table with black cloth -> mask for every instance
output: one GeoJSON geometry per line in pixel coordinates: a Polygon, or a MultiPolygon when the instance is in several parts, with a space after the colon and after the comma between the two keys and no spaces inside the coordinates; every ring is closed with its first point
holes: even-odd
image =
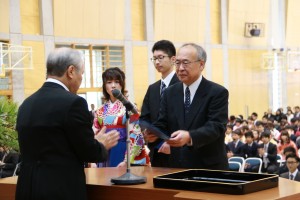
{"type": "MultiPolygon", "coordinates": [[[[145,167],[132,167],[131,172],[136,175],[147,176],[147,183],[135,185],[113,185],[110,180],[113,178],[118,177],[124,174],[126,170],[125,168],[85,168],[87,185],[88,199],[93,200],[128,200],[171,200],[186,200],[199,199],[203,200],[207,199],[222,200],[231,200],[238,199],[249,200],[258,199],[262,200],[266,199],[275,200],[275,199],[288,200],[300,199],[300,182],[291,181],[287,179],[279,178],[279,187],[277,187],[261,191],[242,195],[233,195],[214,193],[199,192],[179,190],[170,189],[154,188],[153,183],[153,177],[159,175],[180,171],[180,169],[145,167]]],[[[17,178],[17,177],[12,177],[0,179],[0,200],[14,200],[17,178]]]]}

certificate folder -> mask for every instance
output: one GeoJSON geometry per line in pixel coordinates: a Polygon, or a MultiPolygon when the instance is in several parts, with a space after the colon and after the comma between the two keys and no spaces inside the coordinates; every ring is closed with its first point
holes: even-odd
{"type": "Polygon", "coordinates": [[[275,187],[278,187],[278,175],[272,174],[268,174],[248,173],[216,170],[196,169],[190,169],[186,170],[157,176],[153,178],[154,187],[159,188],[164,188],[184,190],[189,190],[196,191],[217,193],[232,194],[240,195],[267,189],[275,187]]]}
{"type": "Polygon", "coordinates": [[[168,140],[169,138],[169,136],[163,132],[163,131],[158,128],[154,126],[150,123],[146,121],[142,120],[141,121],[140,119],[139,124],[143,131],[144,130],[146,129],[155,135],[159,138],[163,139],[164,140],[168,140]]]}

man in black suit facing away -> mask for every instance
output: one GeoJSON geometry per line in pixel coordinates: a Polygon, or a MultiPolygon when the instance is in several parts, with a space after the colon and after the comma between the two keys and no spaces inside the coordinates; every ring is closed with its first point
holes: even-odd
{"type": "Polygon", "coordinates": [[[99,162],[105,160],[108,154],[107,150],[116,145],[119,138],[119,133],[114,131],[104,134],[106,127],[95,138],[86,100],[76,94],[82,81],[82,75],[84,72],[84,60],[80,51],[69,48],[60,48],[50,52],[47,61],[47,80],[39,90],[25,100],[19,109],[16,128],[17,128],[22,160],[21,168],[17,184],[16,195],[16,200],[23,200],[27,199],[36,200],[53,200],[83,200],[87,199],[86,190],[86,183],[84,171],[84,162],[99,162]]]}
{"type": "MultiPolygon", "coordinates": [[[[174,66],[176,51],[175,47],[171,41],[165,40],[160,40],[154,44],[152,50],[153,56],[151,59],[156,69],[162,76],[160,80],[150,85],[144,98],[141,113],[140,119],[152,123],[157,120],[160,106],[160,102],[165,89],[170,86],[180,81],[179,80],[174,70],[174,66]]],[[[168,154],[160,153],[159,150],[163,142],[160,138],[158,140],[152,143],[148,141],[148,145],[150,152],[151,166],[158,167],[163,167],[168,166],[168,154]]]]}
{"type": "MultiPolygon", "coordinates": [[[[180,47],[177,54],[175,63],[177,76],[181,82],[173,85],[165,90],[161,104],[158,121],[153,124],[162,130],[168,131],[171,139],[167,140],[167,144],[171,146],[171,149],[166,148],[161,151],[171,151],[169,167],[186,168],[193,168],[216,169],[223,170],[228,169],[228,162],[226,154],[224,141],[226,126],[228,118],[228,91],[223,87],[204,78],[201,74],[205,66],[206,58],[206,53],[204,49],[198,45],[193,43],[188,43],[180,47]]],[[[157,138],[152,133],[146,132],[145,134],[148,140],[155,141],[157,138]]]]}

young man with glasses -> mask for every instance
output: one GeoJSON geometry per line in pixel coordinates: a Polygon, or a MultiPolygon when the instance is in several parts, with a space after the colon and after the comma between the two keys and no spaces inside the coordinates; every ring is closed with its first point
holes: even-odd
{"type": "MultiPolygon", "coordinates": [[[[152,50],[153,56],[151,59],[156,69],[161,75],[161,79],[156,82],[152,84],[148,87],[147,92],[144,98],[141,113],[140,119],[144,120],[148,122],[152,123],[157,120],[160,106],[160,102],[165,89],[179,81],[174,70],[174,64],[176,57],[176,51],[175,47],[171,41],[165,40],[160,40],[154,44],[152,50]]],[[[160,153],[159,150],[164,141],[158,140],[152,143],[149,141],[148,145],[150,152],[151,165],[155,167],[164,167],[168,166],[168,154],[160,153]]]]}
{"type": "Polygon", "coordinates": [[[287,155],[286,160],[286,164],[289,171],[281,174],[280,177],[281,177],[296,181],[300,181],[300,172],[298,170],[299,163],[300,159],[296,154],[292,153],[292,154],[287,155]]]}
{"type": "MultiPolygon", "coordinates": [[[[223,170],[228,169],[228,163],[224,141],[226,126],[228,119],[228,90],[221,86],[204,78],[202,75],[205,65],[206,59],[206,51],[200,46],[193,43],[188,43],[180,47],[177,54],[175,63],[176,69],[176,73],[181,83],[176,84],[165,90],[158,119],[154,124],[157,127],[168,132],[171,138],[165,142],[171,146],[170,163],[169,167],[186,168],[216,169],[223,170]]],[[[152,142],[156,139],[151,132],[146,132],[144,137],[150,138],[152,142]]]]}

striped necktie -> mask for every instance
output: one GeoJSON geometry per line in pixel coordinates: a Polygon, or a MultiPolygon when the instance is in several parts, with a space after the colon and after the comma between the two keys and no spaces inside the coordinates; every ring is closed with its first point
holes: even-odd
{"type": "Polygon", "coordinates": [[[166,86],[164,82],[162,81],[161,86],[161,90],[160,92],[161,98],[166,88],[166,86]]]}

